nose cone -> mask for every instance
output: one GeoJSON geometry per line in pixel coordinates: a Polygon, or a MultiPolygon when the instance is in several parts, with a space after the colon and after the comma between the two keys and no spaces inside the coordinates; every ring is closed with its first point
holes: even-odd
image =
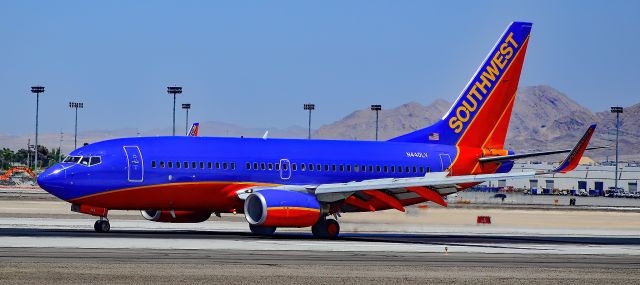
{"type": "Polygon", "coordinates": [[[49,168],[39,175],[37,179],[37,182],[40,187],[50,193],[58,197],[62,197],[62,192],[68,185],[66,177],[66,171],[64,165],[58,164],[49,168]]]}

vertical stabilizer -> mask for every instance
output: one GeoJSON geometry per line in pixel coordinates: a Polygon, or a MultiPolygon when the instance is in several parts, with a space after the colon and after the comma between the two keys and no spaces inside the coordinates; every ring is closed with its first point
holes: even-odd
{"type": "Polygon", "coordinates": [[[524,22],[513,22],[509,26],[469,82],[450,109],[441,120],[429,127],[391,139],[396,142],[439,143],[472,147],[495,148],[503,148],[522,67],[525,55],[532,24],[524,22]]]}

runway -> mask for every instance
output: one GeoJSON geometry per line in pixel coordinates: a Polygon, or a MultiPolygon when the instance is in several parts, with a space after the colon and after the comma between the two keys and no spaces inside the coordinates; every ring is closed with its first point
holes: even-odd
{"type": "MultiPolygon", "coordinates": [[[[512,226],[503,215],[517,219],[522,215],[540,215],[537,211],[529,212],[491,210],[497,220],[493,225],[481,226],[455,222],[451,225],[431,224],[425,217],[466,217],[470,214],[464,209],[431,209],[426,212],[410,213],[405,217],[393,212],[371,215],[369,223],[360,221],[361,216],[344,217],[341,221],[343,234],[336,240],[321,240],[313,238],[307,229],[280,229],[274,237],[257,237],[251,235],[241,215],[215,218],[201,224],[162,224],[143,220],[135,212],[115,212],[111,219],[112,231],[108,233],[97,233],[92,230],[93,218],[68,212],[68,204],[44,201],[0,201],[0,275],[3,284],[31,283],[70,284],[91,282],[100,284],[163,283],[214,283],[237,284],[257,283],[294,284],[306,283],[315,284],[399,284],[450,283],[469,284],[640,284],[640,232],[638,228],[607,221],[609,213],[588,212],[593,218],[589,223],[603,223],[600,227],[556,226],[539,227],[523,218],[520,226],[512,226]]],[[[620,213],[621,220],[636,221],[638,213],[620,213]]],[[[565,212],[565,216],[570,220],[585,213],[565,212]]]]}

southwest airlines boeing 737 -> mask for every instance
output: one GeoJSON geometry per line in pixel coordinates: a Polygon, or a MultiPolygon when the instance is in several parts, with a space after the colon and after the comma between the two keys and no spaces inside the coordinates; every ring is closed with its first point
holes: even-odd
{"type": "Polygon", "coordinates": [[[209,219],[212,213],[244,213],[250,229],[254,234],[271,235],[279,227],[310,227],[314,236],[328,238],[337,236],[339,232],[338,216],[342,213],[376,211],[391,209],[405,211],[406,206],[431,201],[446,207],[443,197],[488,180],[532,177],[539,175],[568,172],[576,167],[595,129],[592,125],[573,149],[517,154],[505,148],[504,144],[527,47],[532,23],[512,22],[447,113],[433,125],[383,142],[373,141],[312,140],[292,139],[198,137],[196,125],[189,136],[141,137],[115,139],[94,143],[72,151],[64,161],[48,169],[38,177],[38,184],[48,192],[72,204],[70,210],[99,217],[94,226],[97,232],[109,232],[108,210],[140,210],[143,216],[150,221],[176,223],[197,223],[209,219]],[[558,153],[570,153],[556,170],[548,172],[524,172],[510,173],[514,160],[558,153]]]}

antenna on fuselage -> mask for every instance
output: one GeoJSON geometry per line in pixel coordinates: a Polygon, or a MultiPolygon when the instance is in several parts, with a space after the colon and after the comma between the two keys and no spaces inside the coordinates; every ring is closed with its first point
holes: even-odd
{"type": "Polygon", "coordinates": [[[264,136],[263,134],[262,139],[266,140],[268,137],[268,131],[269,133],[268,129],[266,132],[265,130],[264,136]]]}

